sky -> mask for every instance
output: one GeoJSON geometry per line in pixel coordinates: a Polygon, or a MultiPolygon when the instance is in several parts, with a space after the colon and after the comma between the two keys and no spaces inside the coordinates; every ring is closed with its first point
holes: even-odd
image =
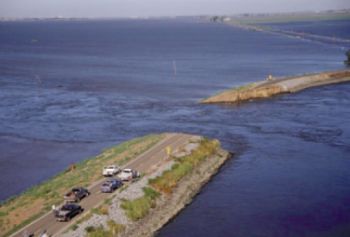
{"type": "Polygon", "coordinates": [[[160,16],[205,15],[203,14],[216,15],[226,15],[244,13],[262,13],[285,12],[332,10],[350,8],[350,0],[0,0],[0,17],[135,17],[160,16]]]}

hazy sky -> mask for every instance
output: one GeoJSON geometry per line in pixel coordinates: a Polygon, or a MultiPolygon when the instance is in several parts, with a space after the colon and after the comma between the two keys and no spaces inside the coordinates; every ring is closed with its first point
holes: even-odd
{"type": "Polygon", "coordinates": [[[70,17],[118,17],[141,16],[165,16],[188,15],[213,14],[225,14],[267,12],[315,11],[322,10],[350,8],[350,0],[0,0],[0,17],[51,17],[55,16],[70,17]]]}

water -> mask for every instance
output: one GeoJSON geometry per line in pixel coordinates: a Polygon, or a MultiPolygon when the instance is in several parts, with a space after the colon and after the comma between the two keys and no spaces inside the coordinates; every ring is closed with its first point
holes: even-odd
{"type": "Polygon", "coordinates": [[[274,31],[279,32],[286,35],[297,37],[304,40],[308,40],[317,43],[317,42],[322,44],[338,46],[344,49],[350,49],[350,41],[349,34],[350,36],[349,20],[331,20],[327,21],[323,21],[320,25],[320,21],[302,21],[298,22],[278,23],[271,23],[261,24],[267,26],[274,31]]]}
{"type": "Polygon", "coordinates": [[[159,236],[344,236],[349,235],[350,171],[346,168],[350,166],[349,84],[316,88],[293,95],[279,96],[269,100],[229,106],[199,105],[197,101],[218,91],[264,78],[268,74],[279,76],[344,68],[344,45],[323,43],[258,32],[250,32],[223,25],[184,19],[180,20],[77,21],[73,22],[0,22],[0,146],[0,199],[4,199],[46,179],[73,163],[98,153],[101,149],[141,135],[169,131],[194,133],[220,139],[225,148],[238,153],[182,213],[159,233],[159,236]],[[173,66],[175,60],[177,68],[175,76],[173,66]]]}

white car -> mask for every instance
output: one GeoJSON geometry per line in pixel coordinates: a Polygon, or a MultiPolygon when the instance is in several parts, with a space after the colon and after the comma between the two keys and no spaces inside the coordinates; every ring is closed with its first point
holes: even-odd
{"type": "Polygon", "coordinates": [[[112,176],[120,172],[120,168],[118,166],[114,165],[110,165],[105,167],[104,167],[102,172],[103,176],[112,176]]]}
{"type": "Polygon", "coordinates": [[[125,169],[123,169],[118,176],[118,178],[122,180],[123,181],[129,181],[133,179],[135,179],[139,177],[140,177],[140,173],[138,171],[127,168],[125,169]]]}

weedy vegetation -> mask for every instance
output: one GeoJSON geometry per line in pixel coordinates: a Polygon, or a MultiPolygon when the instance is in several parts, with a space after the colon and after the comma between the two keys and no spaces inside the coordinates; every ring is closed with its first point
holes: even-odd
{"type": "Polygon", "coordinates": [[[156,198],[160,196],[160,194],[151,188],[147,187],[143,188],[144,193],[145,194],[141,197],[134,200],[123,200],[121,206],[125,211],[127,216],[131,219],[131,220],[136,221],[143,218],[144,217],[148,214],[150,209],[155,207],[156,205],[156,198]]]}
{"type": "Polygon", "coordinates": [[[91,226],[86,227],[85,230],[87,234],[87,237],[115,237],[117,236],[125,230],[125,226],[121,224],[119,224],[112,220],[109,220],[107,223],[108,229],[106,229],[102,226],[97,227],[91,226]]]}
{"type": "Polygon", "coordinates": [[[210,158],[216,151],[219,148],[220,144],[218,140],[209,140],[205,139],[201,141],[201,142],[199,147],[189,155],[178,159],[176,163],[172,166],[170,170],[165,171],[162,175],[155,178],[149,180],[149,183],[156,191],[167,194],[171,193],[181,179],[188,174],[193,171],[193,169],[206,159],[210,158]]]}

